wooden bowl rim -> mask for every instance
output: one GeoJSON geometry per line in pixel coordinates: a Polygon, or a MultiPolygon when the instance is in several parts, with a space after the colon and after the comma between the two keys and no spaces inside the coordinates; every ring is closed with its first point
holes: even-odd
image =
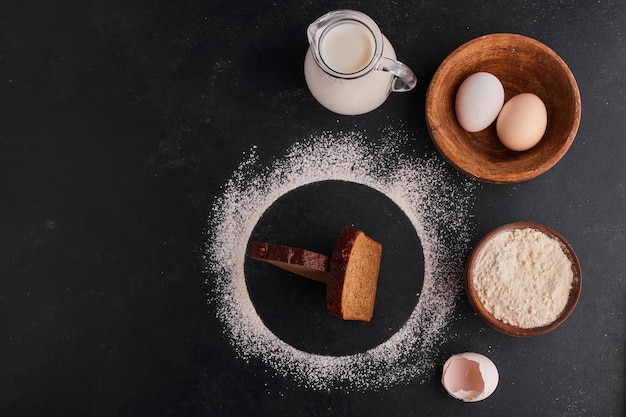
{"type": "Polygon", "coordinates": [[[562,324],[572,313],[580,297],[582,286],[582,272],[578,258],[572,247],[563,236],[551,228],[539,223],[524,221],[505,224],[494,229],[482,238],[472,251],[466,263],[464,275],[464,283],[465,291],[471,306],[478,316],[488,325],[492,328],[507,335],[522,337],[536,336],[550,332],[562,324]],[[566,306],[557,319],[553,322],[545,326],[533,328],[522,328],[505,323],[497,319],[489,313],[483,305],[473,285],[473,270],[476,258],[487,242],[502,232],[528,228],[540,231],[553,238],[558,240],[572,264],[574,275],[572,286],[566,306]]]}
{"type": "MultiPolygon", "coordinates": [[[[559,162],[572,145],[579,128],[581,117],[581,95],[575,77],[566,63],[558,54],[546,45],[535,39],[524,35],[512,33],[494,33],[481,36],[465,42],[448,55],[439,66],[429,84],[426,95],[426,104],[425,108],[428,131],[436,147],[445,159],[458,170],[466,175],[487,183],[504,184],[517,183],[532,179],[546,172],[559,162]],[[566,77],[575,101],[574,106],[574,119],[565,141],[559,149],[538,165],[516,173],[482,173],[474,166],[465,162],[465,155],[456,155],[447,148],[448,138],[439,130],[437,121],[433,117],[430,110],[436,106],[436,95],[435,86],[441,85],[441,80],[448,67],[456,65],[457,57],[465,52],[469,48],[475,48],[484,43],[495,42],[505,42],[510,45],[521,44],[530,45],[538,51],[548,56],[555,61],[566,77]]],[[[524,154],[521,151],[518,155],[524,154]]]]}

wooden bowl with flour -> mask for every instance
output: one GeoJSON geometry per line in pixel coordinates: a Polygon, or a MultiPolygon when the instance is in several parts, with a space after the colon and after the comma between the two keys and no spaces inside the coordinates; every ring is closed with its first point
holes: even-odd
{"type": "Polygon", "coordinates": [[[545,225],[531,222],[515,222],[498,227],[486,235],[474,248],[467,261],[464,276],[465,290],[471,306],[480,318],[492,328],[508,335],[524,337],[540,335],[554,330],[568,318],[577,303],[581,293],[582,275],[578,259],[571,245],[558,233],[545,225]]]}

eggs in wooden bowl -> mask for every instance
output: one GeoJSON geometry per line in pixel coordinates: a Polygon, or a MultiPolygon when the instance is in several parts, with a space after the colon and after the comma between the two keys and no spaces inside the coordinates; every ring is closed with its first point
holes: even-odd
{"type": "MultiPolygon", "coordinates": [[[[579,90],[575,79],[567,64],[551,49],[537,40],[518,34],[498,33],[483,36],[465,43],[451,53],[441,64],[435,73],[429,85],[426,98],[426,119],[429,131],[435,145],[446,160],[463,173],[482,181],[494,183],[517,183],[531,179],[547,171],[561,159],[570,147],[579,128],[581,113],[581,102],[579,90]],[[470,132],[462,127],[457,116],[456,101],[459,88],[467,78],[478,72],[485,72],[493,75],[501,82],[505,96],[502,110],[513,106],[509,102],[518,95],[527,94],[536,96],[545,106],[545,126],[537,143],[525,150],[516,150],[506,146],[498,136],[497,119],[480,131],[470,132]]],[[[534,128],[536,123],[522,115],[518,125],[534,128]]],[[[512,132],[518,131],[519,127],[511,127],[512,132]]]]}

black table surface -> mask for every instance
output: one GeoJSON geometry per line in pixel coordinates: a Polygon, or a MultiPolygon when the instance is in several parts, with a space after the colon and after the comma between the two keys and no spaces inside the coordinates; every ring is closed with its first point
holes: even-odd
{"type": "MultiPolygon", "coordinates": [[[[483,2],[478,1],[246,2],[208,1],[5,1],[1,2],[0,25],[0,415],[127,416],[263,415],[270,416],[374,415],[625,416],[626,285],[624,281],[626,210],[626,3],[609,1],[483,2]],[[366,137],[390,129],[412,138],[402,149],[417,162],[425,154],[439,160],[451,180],[470,182],[473,201],[468,218],[472,223],[468,251],[487,231],[507,222],[522,220],[544,223],[560,232],[576,250],[583,270],[583,292],[570,319],[552,333],[532,338],[514,338],[489,329],[473,312],[461,292],[429,375],[374,388],[308,387],[257,357],[241,358],[216,311],[214,280],[205,255],[212,210],[240,163],[255,151],[261,167],[284,154],[293,144],[321,133],[359,132],[366,137]],[[495,32],[519,33],[546,43],[566,61],[577,80],[582,99],[582,119],[576,139],[564,158],[548,172],[530,181],[509,185],[483,184],[454,171],[436,151],[425,126],[424,101],[428,84],[441,61],[462,42],[495,32]],[[302,70],[308,24],[324,13],[337,8],[354,8],[370,15],[393,44],[398,55],[418,75],[418,86],[410,93],[392,94],[383,106],[362,116],[337,116],[319,105],[307,89],[302,70]],[[500,384],[492,397],[470,405],[449,397],[440,384],[442,364],[450,354],[471,350],[489,356],[500,369],[500,384]]],[[[353,190],[338,182],[316,192],[340,199],[353,190]]],[[[294,346],[307,330],[294,324],[280,329],[294,346]]],[[[317,347],[338,356],[347,342],[338,335],[334,343],[317,347]]],[[[291,198],[272,212],[280,218],[290,219],[291,198]]],[[[379,194],[361,190],[362,200],[385,205],[379,194]]],[[[266,297],[280,285],[275,279],[265,290],[266,297]]],[[[259,309],[271,309],[272,299],[259,302],[259,309]]],[[[406,314],[416,303],[416,296],[399,313],[406,314]]]]}

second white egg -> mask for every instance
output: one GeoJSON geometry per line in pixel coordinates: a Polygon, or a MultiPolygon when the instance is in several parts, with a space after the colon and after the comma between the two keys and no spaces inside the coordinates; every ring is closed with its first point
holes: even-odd
{"type": "Polygon", "coordinates": [[[486,128],[495,121],[504,103],[505,94],[503,86],[499,79],[491,73],[485,72],[478,72],[471,75],[464,80],[457,91],[455,102],[456,118],[463,129],[469,132],[477,132],[486,128]]]}

